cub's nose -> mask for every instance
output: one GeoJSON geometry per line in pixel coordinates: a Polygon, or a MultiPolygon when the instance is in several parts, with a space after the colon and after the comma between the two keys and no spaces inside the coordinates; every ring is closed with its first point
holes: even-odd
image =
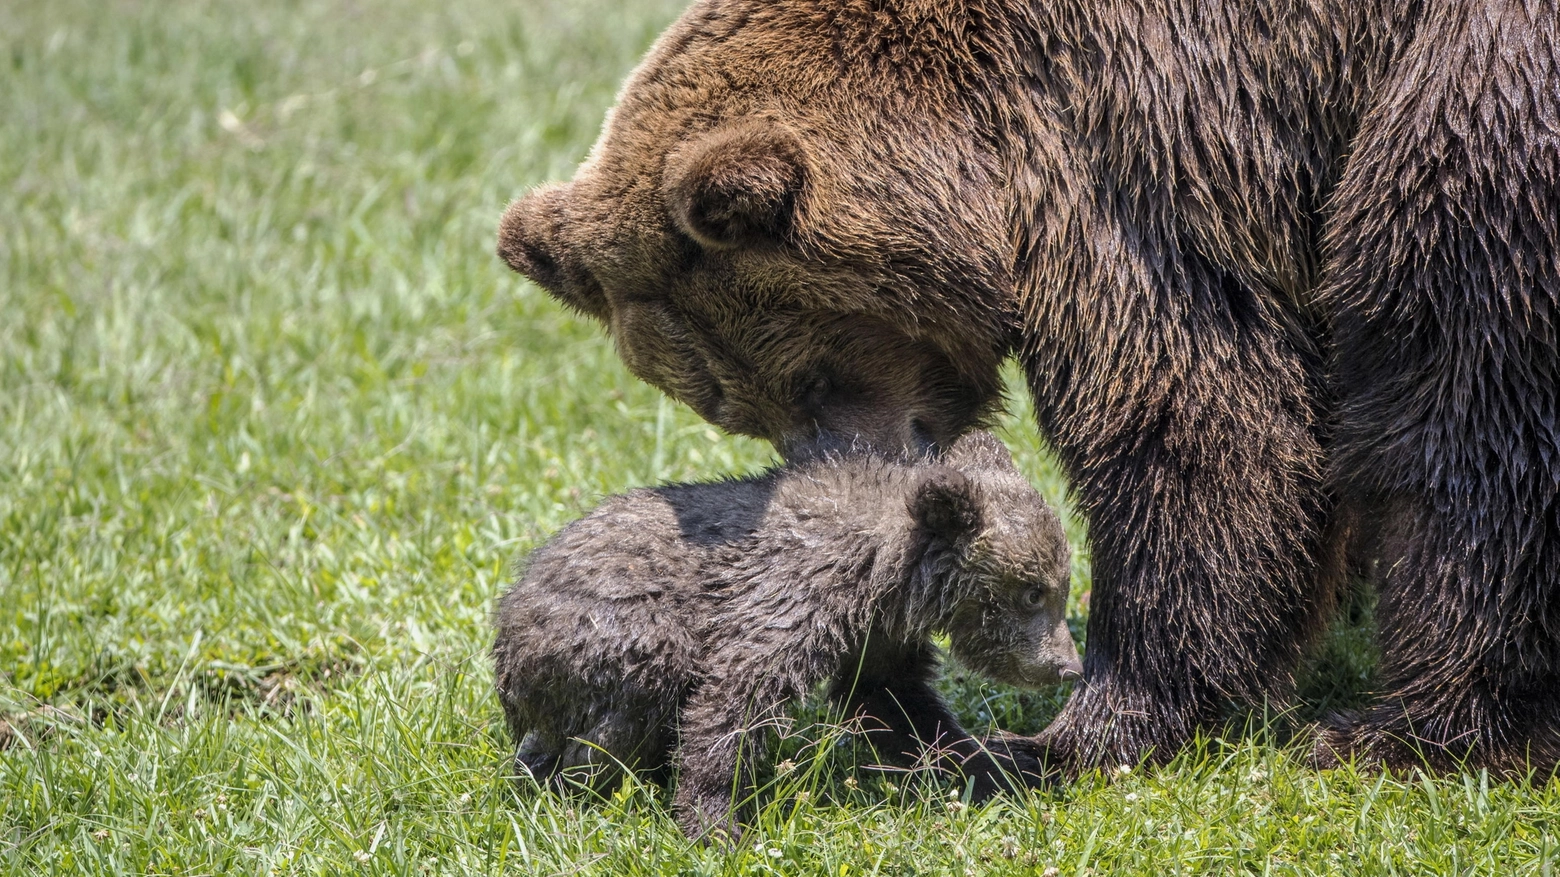
{"type": "Polygon", "coordinates": [[[1083,677],[1083,666],[1081,660],[1075,657],[1061,667],[1058,673],[1062,682],[1074,682],[1081,681],[1083,677]]]}

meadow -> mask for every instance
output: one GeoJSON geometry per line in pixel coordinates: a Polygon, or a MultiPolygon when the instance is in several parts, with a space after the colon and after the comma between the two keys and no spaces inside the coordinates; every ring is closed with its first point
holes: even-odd
{"type": "MultiPolygon", "coordinates": [[[[489,610],[517,558],[605,495],[639,485],[753,471],[773,461],[767,445],[722,435],[625,372],[599,328],[567,313],[492,256],[500,210],[530,185],[567,176],[588,148],[621,80],[682,0],[7,0],[0,20],[0,874],[1008,875],[1447,874],[1550,875],[1560,851],[1560,783],[1311,770],[1289,731],[1370,687],[1369,602],[1327,638],[1292,713],[1241,717],[1159,770],[1130,765],[1065,786],[971,807],[955,783],[872,770],[839,733],[817,723],[786,739],[756,827],[735,850],[689,845],[670,821],[664,789],[629,784],[605,799],[566,799],[515,783],[487,659],[489,610]]],[[[1019,694],[952,669],[945,686],[969,725],[1034,732],[1057,710],[1066,691],[1019,694]]],[[[1066,487],[1035,435],[1022,393],[1014,391],[999,430],[1037,486],[1065,509],[1066,487]]],[[[1082,521],[1067,516],[1076,551],[1073,620],[1081,636],[1090,574],[1082,521]]]]}

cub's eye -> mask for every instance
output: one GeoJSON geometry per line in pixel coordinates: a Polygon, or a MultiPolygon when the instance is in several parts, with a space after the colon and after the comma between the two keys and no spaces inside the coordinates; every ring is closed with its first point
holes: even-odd
{"type": "Polygon", "coordinates": [[[1045,589],[1041,587],[1032,587],[1023,594],[1022,599],[1025,608],[1030,609],[1037,609],[1044,603],[1046,595],[1045,589]]]}

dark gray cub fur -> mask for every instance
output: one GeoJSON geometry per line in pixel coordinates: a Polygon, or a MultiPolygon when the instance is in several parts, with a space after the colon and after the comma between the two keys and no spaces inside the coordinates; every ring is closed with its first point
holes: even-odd
{"type": "Polygon", "coordinates": [[[931,634],[946,631],[960,661],[1003,682],[1032,687],[1078,676],[1082,667],[1065,621],[1069,549],[1057,516],[1014,467],[1004,446],[984,432],[956,442],[942,462],[905,463],[864,456],[828,457],[786,466],[754,478],[637,490],[608,500],[535,552],[525,573],[497,604],[496,685],[518,747],[517,767],[544,781],[574,774],[599,788],[619,778],[619,765],[666,773],[675,747],[682,767],[674,806],[680,825],[694,837],[716,826],[735,832],[731,794],[748,790],[764,724],[824,680],[850,714],[866,716],[872,742],[884,753],[907,753],[935,744],[943,764],[969,773],[984,796],[1002,780],[998,764],[959,725],[930,684],[937,665],[931,634]]]}

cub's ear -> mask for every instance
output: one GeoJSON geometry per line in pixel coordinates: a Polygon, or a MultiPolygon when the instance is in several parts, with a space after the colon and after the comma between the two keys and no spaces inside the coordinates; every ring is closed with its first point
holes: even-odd
{"type": "Polygon", "coordinates": [[[514,270],[530,279],[566,306],[605,322],[608,315],[606,299],[600,285],[572,254],[563,234],[569,186],[556,184],[538,188],[510,204],[499,225],[497,254],[514,270]]]}
{"type": "Polygon", "coordinates": [[[963,435],[942,456],[945,463],[962,468],[992,471],[1016,471],[1011,454],[1005,445],[990,432],[981,430],[963,435]]]}
{"type": "Polygon", "coordinates": [[[801,141],[790,131],[772,123],[756,121],[714,131],[694,140],[668,157],[662,189],[673,220],[683,231],[707,248],[720,249],[778,241],[790,230],[797,197],[806,181],[801,141]]]}
{"type": "Polygon", "coordinates": [[[909,505],[914,520],[930,533],[953,541],[976,534],[982,526],[982,513],[974,482],[957,470],[937,466],[917,487],[909,505]]]}

